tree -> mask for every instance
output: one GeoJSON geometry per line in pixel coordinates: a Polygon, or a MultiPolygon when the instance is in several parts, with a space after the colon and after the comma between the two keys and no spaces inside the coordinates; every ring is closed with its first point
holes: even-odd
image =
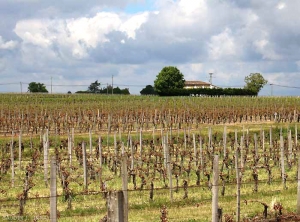
{"type": "Polygon", "coordinates": [[[129,89],[128,88],[122,89],[118,88],[120,87],[113,88],[111,87],[113,86],[109,85],[108,86],[101,89],[100,88],[98,93],[103,94],[117,94],[130,95],[129,89]]]}
{"type": "Polygon", "coordinates": [[[185,81],[184,76],[177,67],[169,66],[168,67],[164,67],[161,71],[156,77],[154,84],[155,91],[159,94],[160,94],[171,89],[181,89],[184,87],[185,81]]]}
{"type": "Polygon", "coordinates": [[[259,73],[251,73],[250,75],[245,77],[245,81],[246,85],[244,87],[245,89],[250,90],[258,94],[258,92],[262,89],[264,85],[266,85],[268,81],[264,79],[264,77],[259,73]]]}
{"type": "Polygon", "coordinates": [[[97,79],[93,84],[92,82],[88,88],[88,92],[93,93],[99,93],[100,91],[99,86],[102,84],[97,82],[99,81],[97,79]]]}
{"type": "Polygon", "coordinates": [[[121,94],[121,89],[118,87],[117,87],[113,89],[113,94],[121,94]]]}
{"type": "Polygon", "coordinates": [[[156,94],[153,86],[152,85],[148,85],[140,91],[140,94],[143,95],[152,95],[156,94]]]}
{"type": "Polygon", "coordinates": [[[45,85],[42,83],[31,82],[30,84],[29,82],[28,88],[28,92],[34,93],[39,92],[44,93],[48,93],[48,90],[47,90],[45,85]]]}
{"type": "Polygon", "coordinates": [[[130,95],[130,93],[129,88],[123,88],[125,89],[121,89],[121,94],[126,95],[130,95]]]}

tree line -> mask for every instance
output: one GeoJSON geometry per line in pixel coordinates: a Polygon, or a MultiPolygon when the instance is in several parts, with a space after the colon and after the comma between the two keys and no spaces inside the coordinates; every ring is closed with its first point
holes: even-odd
{"type": "Polygon", "coordinates": [[[118,87],[113,88],[111,85],[109,85],[106,87],[101,88],[101,83],[96,80],[95,82],[91,83],[87,90],[85,91],[78,91],[75,93],[89,93],[106,94],[116,94],[129,95],[130,93],[128,88],[121,89],[118,87]]]}
{"type": "MultiPolygon", "coordinates": [[[[260,73],[252,73],[244,78],[245,86],[242,88],[222,88],[218,87],[206,88],[195,88],[189,89],[185,88],[185,80],[184,76],[178,68],[173,66],[167,66],[162,69],[154,81],[154,86],[148,85],[140,91],[140,95],[148,95],[171,96],[180,96],[197,95],[220,96],[224,95],[239,96],[256,96],[263,87],[268,82],[264,78],[260,73]]],[[[74,93],[78,93],[117,94],[130,95],[129,88],[120,89],[119,87],[112,88],[114,87],[110,85],[101,88],[101,83],[97,80],[90,84],[87,90],[79,91],[74,93]]],[[[31,82],[28,87],[28,92],[35,93],[48,93],[48,91],[43,83],[31,82]]],[[[72,93],[69,90],[68,93],[72,93]]]]}
{"type": "MultiPolygon", "coordinates": [[[[110,84],[106,87],[101,88],[101,83],[96,80],[96,81],[90,84],[87,90],[79,91],[74,92],[77,93],[88,93],[107,94],[116,94],[129,95],[130,93],[128,88],[121,89],[118,87],[113,88],[110,84]]],[[[35,82],[30,82],[28,86],[28,92],[33,93],[48,93],[48,91],[43,83],[35,82]]],[[[71,91],[68,91],[68,93],[71,93],[71,91]]]]}
{"type": "Polygon", "coordinates": [[[152,85],[148,85],[140,91],[141,95],[149,95],[172,96],[178,96],[199,95],[220,96],[224,95],[239,96],[256,96],[263,87],[268,82],[264,78],[260,73],[252,73],[244,79],[246,85],[242,88],[222,88],[218,87],[206,88],[194,88],[190,89],[184,88],[185,84],[184,76],[178,68],[173,66],[169,66],[163,68],[157,76],[154,82],[154,88],[152,85]]]}

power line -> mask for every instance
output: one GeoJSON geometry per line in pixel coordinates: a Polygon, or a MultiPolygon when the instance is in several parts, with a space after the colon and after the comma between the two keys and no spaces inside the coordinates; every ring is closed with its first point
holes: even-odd
{"type": "Polygon", "coordinates": [[[20,83],[0,83],[0,85],[15,85],[20,83]]]}
{"type": "Polygon", "coordinates": [[[269,85],[273,86],[271,85],[285,88],[291,88],[300,89],[300,87],[298,86],[290,86],[275,84],[269,84],[269,85]]]}

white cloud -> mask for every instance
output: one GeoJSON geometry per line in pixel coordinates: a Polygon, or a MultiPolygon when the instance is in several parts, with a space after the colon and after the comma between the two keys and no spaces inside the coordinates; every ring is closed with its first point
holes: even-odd
{"type": "Polygon", "coordinates": [[[0,49],[5,49],[10,50],[16,48],[16,47],[18,44],[18,42],[16,41],[11,41],[13,40],[7,41],[5,42],[2,37],[1,35],[0,38],[0,49]]]}
{"type": "Polygon", "coordinates": [[[83,58],[88,57],[88,48],[97,48],[95,47],[111,40],[106,36],[113,31],[120,31],[125,33],[130,38],[135,39],[135,32],[139,29],[141,25],[147,21],[148,13],[144,13],[136,15],[128,16],[124,19],[122,16],[115,13],[105,12],[101,12],[90,18],[86,17],[81,17],[76,19],[56,20],[42,20],[36,19],[19,21],[16,25],[15,32],[22,40],[26,44],[32,44],[44,48],[48,48],[58,43],[59,47],[70,49],[72,55],[76,58],[83,58]]]}
{"type": "Polygon", "coordinates": [[[201,63],[192,63],[191,65],[190,63],[191,69],[192,70],[195,72],[201,73],[203,70],[203,64],[201,63]]]}
{"type": "Polygon", "coordinates": [[[162,22],[173,27],[193,26],[195,27],[192,28],[197,29],[199,25],[200,25],[199,20],[203,19],[204,20],[207,16],[208,10],[206,1],[202,0],[195,1],[193,0],[179,0],[172,4],[173,5],[165,6],[161,11],[162,17],[166,19],[162,22]]]}
{"type": "Polygon", "coordinates": [[[270,42],[266,39],[260,39],[262,40],[258,40],[254,41],[254,45],[256,49],[256,51],[262,54],[263,59],[273,60],[277,60],[281,59],[281,56],[276,53],[270,44],[270,42]]]}
{"type": "Polygon", "coordinates": [[[135,39],[136,37],[136,30],[138,30],[141,26],[143,24],[146,22],[147,22],[149,16],[149,12],[145,12],[140,14],[134,15],[129,17],[129,19],[125,20],[121,25],[119,30],[126,33],[129,38],[135,39]]]}
{"type": "Polygon", "coordinates": [[[277,7],[280,11],[281,10],[285,8],[286,6],[286,4],[282,2],[278,4],[277,7]]]}
{"type": "Polygon", "coordinates": [[[183,74],[185,78],[185,80],[191,81],[192,80],[200,80],[204,81],[203,76],[204,78],[203,72],[204,72],[203,68],[203,64],[201,63],[190,63],[186,64],[183,64],[178,66],[179,69],[183,74]]]}
{"type": "Polygon", "coordinates": [[[191,0],[182,0],[178,1],[178,9],[186,16],[194,16],[195,14],[202,13],[206,13],[207,9],[206,1],[204,0],[197,0],[199,1],[191,0]]]}
{"type": "Polygon", "coordinates": [[[230,29],[228,28],[226,28],[223,32],[217,35],[211,37],[209,44],[208,42],[209,51],[209,55],[211,59],[216,60],[221,59],[225,59],[225,60],[232,56],[236,55],[236,50],[235,41],[230,29]]]}
{"type": "Polygon", "coordinates": [[[69,31],[70,38],[72,42],[83,41],[89,47],[96,48],[97,44],[109,41],[105,35],[114,30],[118,29],[122,23],[121,19],[117,14],[113,13],[101,12],[103,13],[97,13],[95,17],[89,18],[83,17],[81,18],[68,20],[66,21],[67,25],[67,30],[64,31],[69,31]]]}
{"type": "Polygon", "coordinates": [[[284,77],[283,79],[283,73],[271,73],[273,74],[269,74],[265,75],[265,77],[268,81],[269,84],[286,84],[286,81],[284,77]]]}
{"type": "Polygon", "coordinates": [[[48,20],[40,20],[34,19],[36,20],[31,20],[21,21],[16,24],[15,32],[23,41],[25,43],[31,43],[31,44],[46,48],[47,47],[51,44],[52,39],[48,37],[49,33],[47,27],[48,20]]]}

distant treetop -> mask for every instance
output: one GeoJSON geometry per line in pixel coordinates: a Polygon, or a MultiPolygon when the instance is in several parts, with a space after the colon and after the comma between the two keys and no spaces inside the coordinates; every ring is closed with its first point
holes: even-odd
{"type": "Polygon", "coordinates": [[[28,92],[35,93],[39,93],[37,92],[44,93],[48,93],[48,90],[47,90],[45,85],[42,83],[31,82],[30,84],[29,82],[28,88],[28,92]]]}
{"type": "Polygon", "coordinates": [[[259,73],[251,73],[250,75],[245,77],[245,82],[247,84],[243,87],[246,89],[255,92],[257,95],[261,89],[266,85],[268,81],[264,79],[264,77],[259,73]]]}
{"type": "Polygon", "coordinates": [[[177,67],[171,66],[167,66],[169,67],[164,67],[156,77],[154,84],[155,91],[159,94],[161,94],[169,90],[180,89],[184,88],[185,82],[184,76],[177,67]]]}

